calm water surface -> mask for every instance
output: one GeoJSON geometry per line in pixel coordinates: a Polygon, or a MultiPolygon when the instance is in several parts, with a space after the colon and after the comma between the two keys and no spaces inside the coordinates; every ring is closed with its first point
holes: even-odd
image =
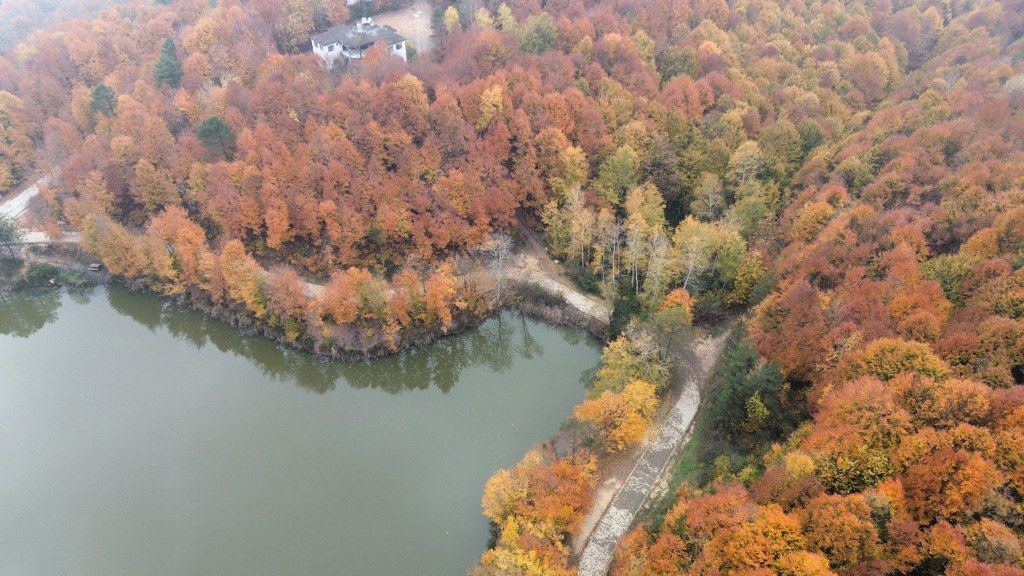
{"type": "Polygon", "coordinates": [[[241,575],[462,576],[485,547],[488,527],[478,504],[484,482],[497,468],[513,464],[532,444],[549,438],[582,394],[586,376],[598,361],[599,347],[579,331],[554,328],[509,314],[423,350],[358,365],[324,361],[244,335],[220,323],[164,304],[161,300],[112,288],[74,295],[54,293],[11,299],[0,308],[0,574],[35,576],[241,575]]]}

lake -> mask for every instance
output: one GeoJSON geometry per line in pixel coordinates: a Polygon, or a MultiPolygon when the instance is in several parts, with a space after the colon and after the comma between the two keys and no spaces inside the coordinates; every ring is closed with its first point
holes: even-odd
{"type": "Polygon", "coordinates": [[[112,287],[74,294],[56,292],[10,297],[0,309],[0,575],[218,575],[462,576],[485,548],[489,529],[478,504],[486,479],[499,468],[513,465],[532,445],[547,440],[582,396],[587,378],[599,359],[599,345],[579,330],[553,327],[507,312],[475,329],[423,349],[355,365],[323,360],[242,333],[198,313],[180,309],[160,299],[112,287]]]}

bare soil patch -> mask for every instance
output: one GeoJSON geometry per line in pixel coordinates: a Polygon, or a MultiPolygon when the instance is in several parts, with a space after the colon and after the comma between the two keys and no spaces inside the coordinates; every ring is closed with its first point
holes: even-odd
{"type": "Polygon", "coordinates": [[[432,6],[425,0],[417,0],[414,4],[403,9],[379,14],[373,17],[375,23],[391,26],[407,39],[410,44],[420,53],[428,52],[432,47],[432,37],[431,24],[432,6]]]}

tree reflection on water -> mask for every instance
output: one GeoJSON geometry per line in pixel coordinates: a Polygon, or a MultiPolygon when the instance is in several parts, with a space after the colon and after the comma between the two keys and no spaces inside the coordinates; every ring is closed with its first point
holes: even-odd
{"type": "MultiPolygon", "coordinates": [[[[119,288],[108,288],[106,292],[108,302],[114,310],[155,332],[163,331],[187,341],[199,350],[211,344],[218,350],[242,357],[259,366],[265,375],[281,382],[291,382],[317,393],[332,391],[339,381],[357,388],[376,388],[392,393],[427,389],[434,386],[445,392],[451,389],[468,366],[485,366],[496,372],[508,371],[517,358],[528,359],[544,353],[543,347],[530,332],[537,324],[516,313],[503,312],[466,333],[441,339],[429,346],[370,361],[350,363],[326,359],[278,345],[263,338],[247,335],[226,324],[194,311],[183,309],[156,297],[136,294],[119,288]]],[[[566,328],[557,331],[569,344],[577,344],[584,336],[580,330],[566,328]]]]}
{"type": "Polygon", "coordinates": [[[0,335],[5,335],[26,338],[30,336],[58,318],[58,312],[62,304],[62,292],[54,288],[35,291],[4,295],[0,302],[0,335]]]}

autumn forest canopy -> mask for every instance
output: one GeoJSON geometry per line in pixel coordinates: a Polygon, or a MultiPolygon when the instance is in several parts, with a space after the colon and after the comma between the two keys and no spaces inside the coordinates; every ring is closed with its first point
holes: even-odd
{"type": "MultiPolygon", "coordinates": [[[[593,389],[569,418],[587,441],[572,453],[536,450],[488,483],[483,510],[496,526],[494,544],[476,569],[483,575],[573,575],[570,541],[592,499],[596,461],[640,442],[668,389],[673,325],[741,323],[715,370],[706,413],[718,453],[711,467],[685,481],[665,512],[639,525],[621,545],[612,571],[616,576],[1024,575],[1024,0],[472,0],[433,3],[433,47],[414,46],[408,63],[376,46],[361,60],[329,70],[309,49],[309,37],[353,16],[339,0],[163,0],[112,3],[90,19],[68,18],[41,30],[19,29],[0,54],[0,194],[20,189],[47,169],[45,227],[76,232],[114,275],[139,287],[232,310],[288,340],[325,352],[344,341],[377,339],[394,348],[413,330],[443,331],[496,305],[481,278],[498,237],[532,227],[580,288],[614,302],[613,332],[593,389]]],[[[364,9],[381,12],[404,4],[373,1],[364,9]]]]}

